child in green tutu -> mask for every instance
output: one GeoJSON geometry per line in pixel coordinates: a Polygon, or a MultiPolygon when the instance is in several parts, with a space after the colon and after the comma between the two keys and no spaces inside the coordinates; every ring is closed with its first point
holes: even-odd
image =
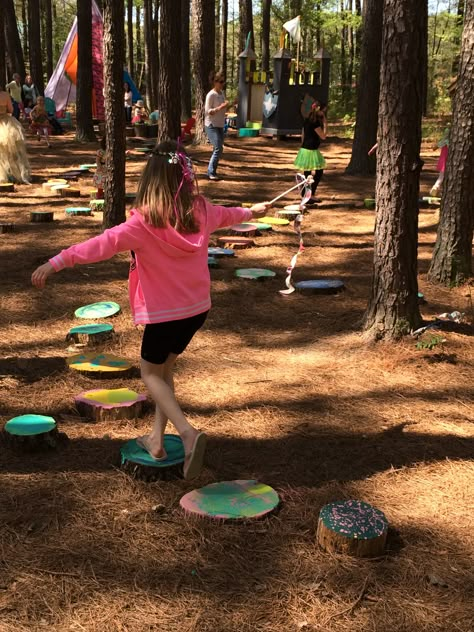
{"type": "Polygon", "coordinates": [[[305,119],[302,131],[302,144],[295,159],[294,164],[297,168],[303,171],[306,178],[313,173],[313,181],[311,185],[311,197],[307,204],[314,204],[316,201],[315,197],[316,191],[323,174],[323,171],[326,165],[324,158],[319,150],[320,142],[326,138],[327,134],[327,122],[324,109],[318,102],[313,102],[308,118],[305,119]]]}

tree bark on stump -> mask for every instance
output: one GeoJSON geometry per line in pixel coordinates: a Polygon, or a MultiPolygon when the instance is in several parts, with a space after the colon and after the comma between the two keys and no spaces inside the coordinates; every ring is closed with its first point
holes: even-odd
{"type": "Polygon", "coordinates": [[[30,214],[30,221],[33,223],[46,223],[54,221],[54,212],[46,211],[31,211],[30,214]]]}
{"type": "Polygon", "coordinates": [[[337,533],[326,527],[321,520],[318,521],[317,534],[317,543],[323,550],[333,553],[342,553],[357,557],[378,557],[384,554],[388,530],[384,531],[380,536],[366,540],[350,537],[337,533]]]}
{"type": "Polygon", "coordinates": [[[0,234],[3,234],[10,233],[14,232],[14,224],[12,223],[1,223],[0,226],[0,234]]]}
{"type": "Polygon", "coordinates": [[[142,416],[146,402],[142,401],[137,401],[127,406],[113,407],[115,408],[106,407],[96,402],[90,402],[76,401],[76,408],[80,416],[91,422],[97,423],[103,421],[136,420],[142,416]]]}
{"type": "Polygon", "coordinates": [[[418,303],[417,265],[419,176],[421,165],[419,154],[421,138],[422,86],[420,70],[413,60],[422,58],[426,47],[427,27],[427,6],[417,6],[410,0],[385,0],[379,109],[376,199],[376,221],[374,241],[374,274],[371,295],[365,318],[366,337],[370,340],[382,338],[398,338],[419,327],[421,320],[418,303]]]}
{"type": "Polygon", "coordinates": [[[59,432],[57,428],[53,428],[51,431],[35,435],[13,435],[4,430],[2,433],[3,442],[11,449],[21,452],[33,452],[42,451],[50,449],[56,449],[65,443],[68,439],[67,435],[63,432],[59,432]]]}
{"type": "Polygon", "coordinates": [[[428,275],[430,280],[449,286],[462,284],[472,276],[472,248],[474,221],[474,1],[465,4],[464,26],[458,78],[453,103],[453,114],[450,135],[450,142],[441,202],[440,217],[436,242],[428,275]]]}

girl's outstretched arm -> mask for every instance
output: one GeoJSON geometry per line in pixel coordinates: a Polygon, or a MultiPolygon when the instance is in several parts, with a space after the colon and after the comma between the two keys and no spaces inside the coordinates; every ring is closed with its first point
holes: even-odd
{"type": "Polygon", "coordinates": [[[39,288],[43,288],[50,275],[65,268],[80,264],[88,264],[106,260],[118,253],[129,250],[139,251],[141,244],[141,236],[140,223],[135,215],[129,221],[107,230],[102,234],[64,250],[34,271],[31,278],[32,284],[39,288]]]}

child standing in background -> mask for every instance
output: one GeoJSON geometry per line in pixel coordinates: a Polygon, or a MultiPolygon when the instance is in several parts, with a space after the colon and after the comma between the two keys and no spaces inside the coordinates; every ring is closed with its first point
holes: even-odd
{"type": "Polygon", "coordinates": [[[447,127],[444,132],[443,136],[437,145],[441,150],[437,165],[437,170],[439,173],[438,177],[435,183],[430,192],[431,197],[440,197],[441,194],[447,160],[449,143],[449,137],[450,129],[451,128],[447,127]]]}
{"type": "Polygon", "coordinates": [[[48,114],[45,108],[44,96],[38,96],[36,105],[33,108],[30,113],[31,122],[31,127],[34,132],[36,132],[39,142],[43,134],[47,143],[48,148],[52,146],[49,141],[49,133],[52,129],[49,121],[48,114]]]}
{"type": "Polygon", "coordinates": [[[131,119],[132,124],[139,123],[143,123],[147,121],[149,117],[149,112],[145,105],[143,100],[137,100],[134,110],[134,114],[132,120],[131,119]]]}
{"type": "Polygon", "coordinates": [[[294,162],[295,166],[303,171],[306,178],[313,173],[313,181],[311,185],[311,197],[307,204],[314,204],[316,201],[315,197],[317,188],[322,177],[326,163],[324,158],[319,150],[321,140],[326,138],[327,134],[327,121],[323,110],[316,101],[312,105],[311,110],[307,119],[305,119],[302,131],[302,144],[300,149],[294,162]]]}
{"type": "Polygon", "coordinates": [[[211,305],[210,294],[210,278],[207,260],[209,236],[216,229],[263,216],[270,206],[269,202],[258,204],[249,209],[214,206],[197,192],[191,162],[184,150],[171,140],[156,146],[149,159],[140,180],[135,208],[127,221],[93,238],[64,250],[37,269],[32,276],[32,283],[39,288],[43,288],[49,275],[77,264],[87,264],[105,260],[122,251],[133,251],[129,277],[129,296],[135,324],[145,325],[141,349],[141,375],[156,406],[154,425],[150,434],[137,438],[138,444],[156,460],[165,460],[164,434],[168,419],[174,425],[182,439],[185,453],[184,478],[190,479],[199,475],[202,467],[206,443],[206,435],[190,424],[180,407],[174,395],[173,371],[178,355],[184,351],[197,331],[204,323],[211,305]]]}

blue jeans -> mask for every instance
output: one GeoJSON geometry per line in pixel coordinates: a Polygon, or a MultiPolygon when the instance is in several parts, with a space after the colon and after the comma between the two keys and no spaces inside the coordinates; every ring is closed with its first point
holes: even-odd
{"type": "Polygon", "coordinates": [[[12,99],[11,99],[13,107],[13,115],[18,121],[20,117],[20,109],[19,104],[16,100],[12,99]]]}
{"type": "Polygon", "coordinates": [[[208,175],[216,175],[219,159],[223,152],[224,134],[223,128],[215,127],[211,125],[206,128],[206,132],[209,140],[213,146],[213,152],[210,159],[208,167],[208,175]]]}

